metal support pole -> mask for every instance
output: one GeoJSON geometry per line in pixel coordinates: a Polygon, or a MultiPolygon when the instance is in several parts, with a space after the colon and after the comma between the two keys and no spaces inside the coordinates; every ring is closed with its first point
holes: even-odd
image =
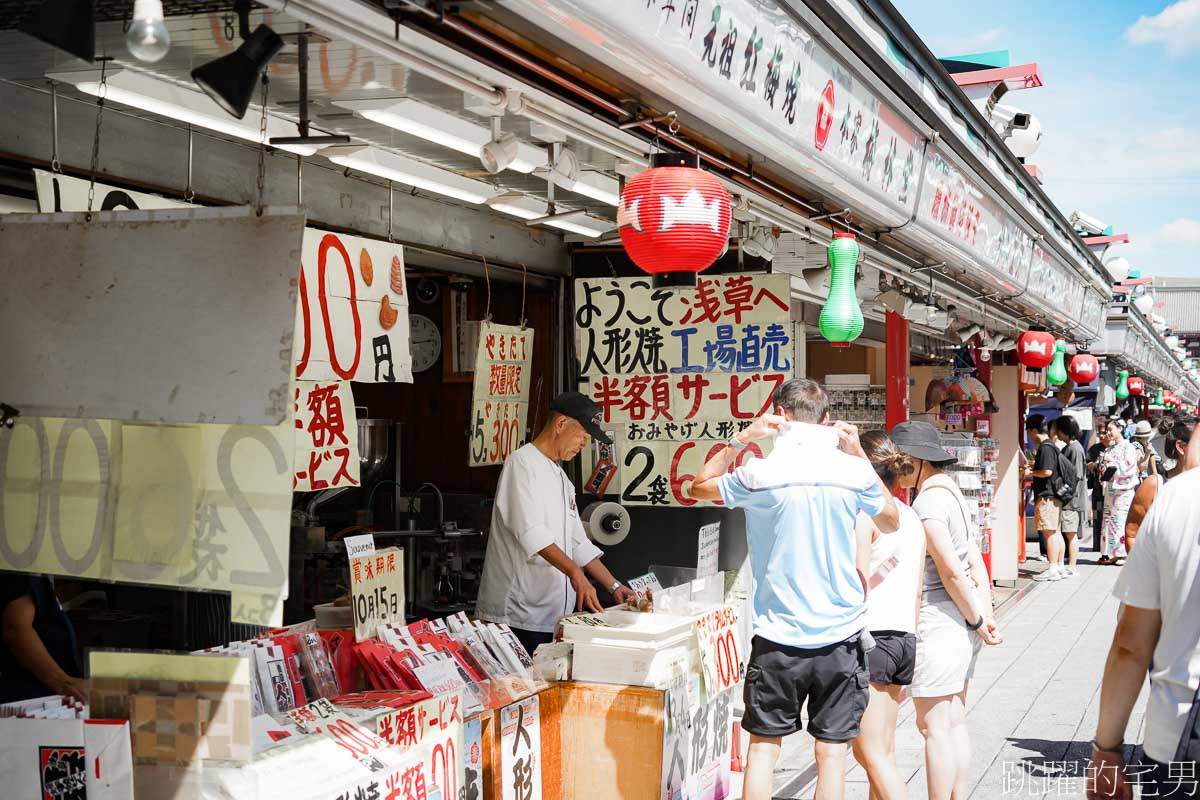
{"type": "Polygon", "coordinates": [[[910,326],[908,321],[901,315],[893,311],[888,311],[885,318],[885,378],[886,428],[890,431],[895,425],[909,420],[909,372],[910,350],[910,326]]]}

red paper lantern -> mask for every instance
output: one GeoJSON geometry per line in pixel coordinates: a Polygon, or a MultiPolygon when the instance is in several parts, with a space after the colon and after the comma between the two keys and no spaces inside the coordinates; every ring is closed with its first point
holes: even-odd
{"type": "Polygon", "coordinates": [[[1139,396],[1143,394],[1145,386],[1143,378],[1134,376],[1129,378],[1127,382],[1128,389],[1131,396],[1139,396]]]}
{"type": "Polygon", "coordinates": [[[617,213],[618,226],[623,244],[631,259],[643,270],[653,276],[655,286],[696,286],[698,273],[709,267],[726,250],[731,217],[730,194],[717,177],[698,168],[698,157],[693,154],[656,154],[652,160],[653,166],[635,176],[626,184],[617,213]]]}
{"type": "Polygon", "coordinates": [[[1068,366],[1068,375],[1071,381],[1077,385],[1089,384],[1096,379],[1099,374],[1099,361],[1093,356],[1086,353],[1079,353],[1073,357],[1068,366]]]}
{"type": "Polygon", "coordinates": [[[1039,371],[1052,363],[1055,353],[1055,338],[1052,334],[1041,331],[1029,331],[1024,333],[1019,337],[1017,345],[1017,357],[1020,362],[1029,369],[1039,371]]]}

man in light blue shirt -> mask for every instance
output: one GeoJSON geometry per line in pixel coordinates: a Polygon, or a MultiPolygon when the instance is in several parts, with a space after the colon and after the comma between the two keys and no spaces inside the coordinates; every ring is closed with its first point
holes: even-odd
{"type": "Polygon", "coordinates": [[[734,437],[706,463],[691,487],[691,496],[745,509],[751,567],[755,582],[753,605],[755,636],[746,675],[744,728],[751,734],[743,800],[764,800],[771,797],[771,780],[782,737],[801,729],[801,710],[806,702],[818,769],[817,798],[841,798],[844,793],[846,743],[855,738],[868,700],[866,655],[860,637],[866,621],[865,589],[856,567],[856,515],[861,511],[872,517],[879,530],[892,533],[899,525],[899,509],[862,451],[854,425],[828,426],[828,397],[817,382],[795,378],[780,385],[772,398],[774,410],[734,437]],[[738,453],[752,441],[771,435],[777,437],[771,454],[728,472],[738,453]]]}

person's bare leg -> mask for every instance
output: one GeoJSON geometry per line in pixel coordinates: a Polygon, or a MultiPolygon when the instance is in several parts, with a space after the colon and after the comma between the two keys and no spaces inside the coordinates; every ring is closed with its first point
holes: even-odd
{"type": "Polygon", "coordinates": [[[907,797],[906,786],[901,778],[894,759],[894,742],[900,687],[871,682],[869,702],[860,725],[860,734],[852,743],[854,756],[867,772],[870,783],[870,795],[873,800],[903,800],[907,797]]]}
{"type": "Polygon", "coordinates": [[[1062,535],[1057,531],[1044,531],[1047,541],[1047,557],[1051,567],[1061,569],[1065,550],[1062,535]]]}
{"type": "Polygon", "coordinates": [[[781,737],[769,738],[751,734],[749,744],[743,784],[743,800],[771,800],[773,793],[773,772],[780,754],[781,737]]]}
{"type": "Polygon", "coordinates": [[[834,743],[817,740],[814,743],[814,752],[817,769],[817,781],[813,800],[844,800],[845,780],[845,767],[847,743],[834,743]]]}
{"type": "Polygon", "coordinates": [[[957,751],[954,735],[951,705],[954,695],[933,697],[913,697],[918,728],[925,740],[925,759],[929,800],[951,800],[956,785],[958,772],[957,751]]]}
{"type": "Polygon", "coordinates": [[[969,787],[972,753],[969,729],[965,705],[966,701],[966,689],[955,696],[950,700],[952,735],[956,755],[957,773],[951,800],[967,800],[969,793],[969,787]]]}
{"type": "Polygon", "coordinates": [[[1073,571],[1077,570],[1077,566],[1079,551],[1079,543],[1078,536],[1073,532],[1068,532],[1063,534],[1065,541],[1066,556],[1069,569],[1073,571]]]}

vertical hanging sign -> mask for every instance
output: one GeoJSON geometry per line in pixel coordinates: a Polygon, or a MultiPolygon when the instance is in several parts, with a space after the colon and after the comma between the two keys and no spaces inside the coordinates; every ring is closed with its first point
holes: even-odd
{"type": "Polygon", "coordinates": [[[502,800],[539,800],[542,796],[542,784],[539,697],[535,695],[500,710],[502,783],[502,800]]]}
{"type": "Polygon", "coordinates": [[[527,439],[526,430],[530,390],[530,369],[533,352],[534,332],[531,328],[498,325],[485,321],[480,324],[476,354],[471,413],[468,466],[479,466],[500,464],[527,439]]]}

